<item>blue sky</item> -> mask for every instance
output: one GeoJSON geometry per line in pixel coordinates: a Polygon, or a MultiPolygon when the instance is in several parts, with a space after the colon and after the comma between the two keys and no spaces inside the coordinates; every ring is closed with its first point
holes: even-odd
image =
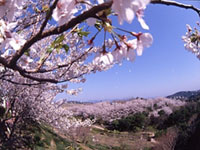
{"type": "MultiPolygon", "coordinates": [[[[181,36],[185,34],[186,30],[186,24],[190,24],[192,27],[196,26],[196,22],[200,20],[196,12],[171,6],[157,5],[149,4],[145,12],[145,20],[150,27],[150,31],[144,31],[135,18],[132,24],[123,23],[123,27],[131,31],[137,31],[150,32],[153,36],[154,40],[153,45],[149,48],[145,49],[142,56],[137,56],[136,60],[132,63],[125,60],[121,66],[117,65],[111,69],[105,72],[100,72],[93,74],[87,76],[87,81],[83,84],[77,84],[69,85],[69,88],[75,88],[82,87],[84,91],[77,96],[73,96],[61,95],[70,100],[86,101],[91,100],[103,100],[124,99],[134,97],[151,97],[166,96],[175,92],[185,90],[195,90],[200,89],[200,61],[191,53],[185,50],[181,38],[181,36]]],[[[200,8],[199,2],[189,2],[200,8]]],[[[187,3],[190,1],[181,1],[187,3]]],[[[115,19],[114,23],[118,21],[115,19]]]]}

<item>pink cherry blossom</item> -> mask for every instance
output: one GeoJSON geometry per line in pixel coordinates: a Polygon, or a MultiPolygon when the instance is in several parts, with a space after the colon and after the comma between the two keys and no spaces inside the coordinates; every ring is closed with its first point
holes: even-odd
{"type": "Polygon", "coordinates": [[[24,1],[22,0],[1,0],[0,3],[0,18],[3,18],[1,17],[6,16],[6,18],[10,21],[16,16],[20,14],[18,11],[18,10],[22,9],[22,8],[24,1]]]}
{"type": "Polygon", "coordinates": [[[196,55],[199,60],[200,57],[200,47],[198,39],[199,39],[200,34],[198,30],[196,29],[195,28],[193,32],[193,29],[189,26],[191,25],[186,25],[187,29],[186,35],[184,36],[182,36],[182,40],[184,41],[184,45],[185,49],[186,49],[196,55]]]}
{"type": "Polygon", "coordinates": [[[141,25],[144,29],[149,29],[148,25],[145,22],[142,17],[143,17],[143,13],[147,5],[149,4],[150,0],[125,0],[127,1],[121,0],[113,0],[113,2],[112,9],[117,13],[119,22],[122,26],[124,20],[129,23],[131,23],[133,20],[136,13],[137,18],[141,25]]]}
{"type": "Polygon", "coordinates": [[[97,55],[93,61],[94,64],[99,65],[103,67],[103,69],[107,69],[111,67],[113,65],[114,59],[113,55],[109,52],[108,53],[102,54],[97,55]]]}
{"type": "MultiPolygon", "coordinates": [[[[143,13],[146,8],[146,4],[147,6],[150,2],[150,0],[118,0],[113,0],[112,8],[114,11],[118,16],[118,20],[121,25],[122,25],[124,20],[130,24],[133,20],[136,13],[137,18],[141,25],[144,29],[149,29],[148,25],[147,25],[143,19],[143,13]]],[[[98,0],[98,3],[101,4],[105,1],[103,0],[98,0]]]]}
{"type": "Polygon", "coordinates": [[[149,30],[149,27],[146,23],[143,18],[144,14],[143,16],[144,10],[145,9],[141,9],[137,11],[136,14],[137,17],[139,22],[143,29],[149,30]]]}
{"type": "Polygon", "coordinates": [[[134,18],[134,10],[132,9],[131,2],[133,0],[125,0],[127,1],[121,0],[113,0],[113,2],[112,9],[116,12],[118,16],[118,20],[121,25],[123,24],[123,20],[128,21],[126,22],[131,23],[134,18]]]}
{"type": "Polygon", "coordinates": [[[147,33],[141,33],[138,38],[137,41],[137,52],[138,56],[141,56],[144,48],[146,47],[146,48],[151,46],[153,41],[153,38],[151,34],[147,33]]]}
{"type": "Polygon", "coordinates": [[[127,48],[123,43],[121,46],[112,52],[112,54],[116,63],[121,63],[121,62],[125,57],[126,59],[127,53],[127,48]]]}
{"type": "Polygon", "coordinates": [[[149,28],[147,24],[146,24],[143,18],[144,14],[144,9],[145,11],[146,7],[150,2],[150,0],[133,0],[131,4],[134,11],[135,12],[139,22],[141,24],[142,28],[146,29],[147,31],[149,28]]]}
{"type": "Polygon", "coordinates": [[[52,17],[53,17],[55,21],[58,21],[59,25],[61,25],[69,21],[78,10],[77,9],[75,6],[76,5],[76,1],[74,0],[60,0],[59,2],[58,0],[57,6],[53,13],[52,17]]]}
{"type": "Polygon", "coordinates": [[[127,60],[133,62],[134,62],[136,56],[135,51],[136,50],[133,50],[129,49],[127,53],[127,60]]]}
{"type": "Polygon", "coordinates": [[[7,38],[11,38],[12,36],[11,29],[12,29],[18,24],[16,22],[12,23],[5,22],[4,20],[0,20],[0,36],[1,34],[0,38],[6,39],[7,38]]]}

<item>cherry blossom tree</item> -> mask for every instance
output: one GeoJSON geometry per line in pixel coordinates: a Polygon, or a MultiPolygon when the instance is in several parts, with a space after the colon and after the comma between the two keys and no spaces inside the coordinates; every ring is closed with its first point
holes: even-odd
{"type": "Polygon", "coordinates": [[[31,124],[36,122],[49,125],[61,131],[65,131],[66,134],[73,129],[74,131],[78,128],[86,126],[88,127],[92,124],[94,120],[87,119],[83,120],[73,117],[73,112],[61,106],[65,101],[65,100],[60,101],[52,105],[52,98],[58,93],[60,89],[56,86],[52,87],[47,91],[44,85],[40,85],[40,87],[36,86],[32,86],[28,88],[23,85],[18,85],[10,83],[3,81],[0,85],[2,89],[0,91],[0,147],[3,145],[11,145],[15,147],[17,143],[21,143],[20,146],[23,146],[23,141],[25,137],[21,135],[21,131],[31,122],[31,124]]]}
{"type": "Polygon", "coordinates": [[[129,116],[130,114],[134,114],[140,112],[148,112],[150,117],[152,115],[155,117],[159,117],[159,111],[163,110],[167,115],[171,114],[174,110],[186,104],[186,102],[179,100],[174,100],[166,98],[157,98],[153,99],[132,99],[128,101],[121,101],[105,102],[101,102],[92,104],[82,105],[75,105],[68,108],[68,110],[72,111],[75,116],[81,116],[87,118],[92,116],[96,119],[102,119],[102,120],[111,122],[114,120],[129,116]]]}
{"type": "MultiPolygon", "coordinates": [[[[39,0],[35,1],[11,0],[0,0],[0,7],[1,9],[0,14],[1,18],[0,23],[0,71],[0,79],[6,81],[13,83],[25,85],[32,85],[48,83],[56,84],[64,82],[85,82],[84,75],[106,70],[112,67],[114,64],[119,63],[124,59],[134,61],[136,55],[142,55],[144,48],[151,46],[153,39],[150,33],[138,33],[131,31],[127,31],[122,28],[115,27],[112,23],[112,16],[116,15],[121,26],[124,21],[131,23],[136,16],[142,28],[148,30],[149,26],[144,22],[144,12],[147,5],[151,4],[158,4],[171,5],[194,10],[199,14],[200,10],[191,5],[187,5],[173,1],[157,0],[129,0],[125,1],[119,0],[111,0],[107,1],[101,0],[94,1],[86,0],[51,0],[45,1],[39,0]],[[96,45],[93,40],[97,39],[100,32],[104,32],[104,39],[101,45],[96,45]],[[96,32],[88,29],[87,25],[96,27],[96,32]],[[94,59],[88,62],[88,58],[94,59]],[[117,31],[124,31],[122,33],[117,31]]],[[[183,38],[186,43],[186,48],[193,48],[192,52],[197,51],[198,43],[198,38],[193,38],[189,33],[183,38]],[[193,44],[188,44],[190,42],[193,44]]],[[[76,92],[69,92],[67,93],[75,94],[76,92]]],[[[194,37],[198,37],[197,32],[194,37]]]]}
{"type": "MultiPolygon", "coordinates": [[[[64,0],[0,0],[0,84],[3,94],[14,97],[14,102],[18,101],[13,109],[18,109],[17,112],[22,112],[28,108],[30,115],[39,120],[45,120],[45,122],[50,122],[55,125],[58,119],[66,125],[67,119],[64,121],[57,116],[68,114],[70,117],[70,112],[66,112],[62,108],[57,109],[58,105],[51,106],[50,103],[58,93],[65,92],[72,95],[76,95],[82,89],[67,89],[68,82],[78,83],[86,81],[85,75],[99,71],[104,71],[109,69],[116,64],[120,63],[124,60],[133,61],[135,60],[136,55],[142,55],[144,49],[150,47],[153,41],[152,35],[147,32],[144,33],[132,31],[117,27],[112,24],[113,15],[118,17],[119,26],[126,22],[131,23],[136,17],[142,28],[148,31],[149,27],[144,20],[144,13],[148,4],[159,4],[175,6],[187,9],[191,9],[200,14],[200,9],[196,8],[192,5],[188,5],[174,1],[160,0],[64,0]],[[104,34],[102,44],[98,45],[94,41],[98,39],[101,32],[104,34]]],[[[194,53],[199,57],[199,35],[198,30],[187,26],[188,30],[183,39],[186,48],[194,53]]],[[[11,99],[7,96],[6,103],[11,99]]]]}

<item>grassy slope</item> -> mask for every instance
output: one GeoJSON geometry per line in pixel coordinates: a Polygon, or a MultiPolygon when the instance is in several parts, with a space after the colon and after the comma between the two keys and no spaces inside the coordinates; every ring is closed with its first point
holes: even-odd
{"type": "Polygon", "coordinates": [[[50,150],[48,149],[57,150],[63,150],[68,149],[66,148],[70,146],[70,142],[69,142],[65,139],[56,134],[48,127],[44,125],[41,125],[37,126],[30,126],[29,132],[30,131],[32,132],[33,142],[30,146],[35,150],[50,150]]]}
{"type": "MultiPolygon", "coordinates": [[[[146,147],[152,147],[153,143],[150,142],[145,139],[141,139],[141,133],[132,133],[124,132],[112,131],[101,128],[94,127],[93,126],[91,130],[87,130],[86,134],[83,135],[85,136],[78,136],[78,138],[73,141],[72,140],[70,136],[65,133],[60,133],[56,130],[54,130],[50,127],[47,125],[35,123],[33,123],[28,125],[24,128],[23,129],[20,136],[24,136],[29,137],[26,141],[26,146],[19,147],[13,148],[11,149],[17,150],[137,150],[142,149],[142,150],[146,147]]],[[[5,147],[1,150],[10,150],[10,148],[5,147]]]]}

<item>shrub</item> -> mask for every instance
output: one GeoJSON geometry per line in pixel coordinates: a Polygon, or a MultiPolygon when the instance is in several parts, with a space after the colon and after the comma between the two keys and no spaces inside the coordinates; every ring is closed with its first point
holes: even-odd
{"type": "Polygon", "coordinates": [[[168,127],[176,125],[177,126],[181,129],[184,130],[187,126],[188,122],[192,116],[196,113],[200,113],[200,103],[193,103],[188,105],[187,105],[184,107],[182,107],[178,110],[177,110],[171,114],[170,115],[166,121],[163,123],[166,125],[162,127],[164,128],[168,128],[168,127]]]}
{"type": "Polygon", "coordinates": [[[130,115],[127,117],[120,119],[112,121],[109,127],[109,128],[113,130],[124,131],[134,131],[134,132],[138,130],[138,129],[142,129],[146,127],[148,124],[148,119],[149,121],[147,114],[143,113],[137,113],[133,115],[130,115]]]}

